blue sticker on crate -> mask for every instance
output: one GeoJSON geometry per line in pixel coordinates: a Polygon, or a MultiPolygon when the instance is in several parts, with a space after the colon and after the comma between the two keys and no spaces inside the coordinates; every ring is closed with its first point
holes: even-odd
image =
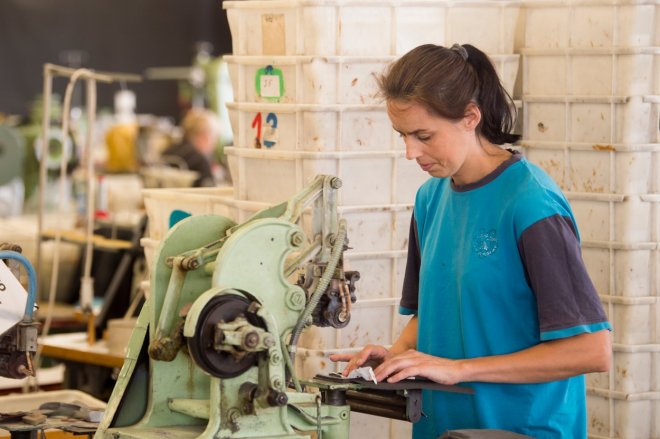
{"type": "Polygon", "coordinates": [[[169,218],[169,228],[173,227],[176,224],[182,220],[191,216],[193,215],[191,213],[180,210],[176,210],[172,211],[169,218]]]}

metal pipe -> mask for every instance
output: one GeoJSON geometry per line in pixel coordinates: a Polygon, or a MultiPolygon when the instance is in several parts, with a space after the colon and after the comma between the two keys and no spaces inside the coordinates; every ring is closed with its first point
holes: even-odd
{"type": "MultiPolygon", "coordinates": [[[[85,69],[88,73],[84,76],[87,78],[93,79],[100,82],[109,83],[117,81],[130,82],[141,82],[142,79],[141,75],[128,73],[114,72],[105,72],[85,69]]],[[[74,75],[76,71],[81,70],[48,63],[44,64],[44,71],[55,76],[70,77],[74,75]]]]}
{"type": "Polygon", "coordinates": [[[398,420],[409,421],[404,410],[393,406],[380,406],[372,405],[364,401],[347,399],[347,403],[350,407],[351,411],[373,415],[398,420]]]}
{"type": "Polygon", "coordinates": [[[365,401],[387,406],[391,406],[406,407],[407,403],[405,397],[389,394],[390,395],[380,392],[371,392],[363,390],[359,391],[353,390],[347,390],[346,395],[347,399],[365,401]]]}
{"type": "Polygon", "coordinates": [[[50,121],[50,102],[52,91],[52,78],[48,65],[44,65],[43,92],[43,106],[41,144],[38,145],[41,151],[41,159],[39,169],[38,209],[38,221],[36,259],[36,272],[40,274],[42,267],[41,245],[43,229],[43,215],[45,200],[45,186],[47,174],[46,160],[45,159],[48,149],[48,141],[50,121]]]}

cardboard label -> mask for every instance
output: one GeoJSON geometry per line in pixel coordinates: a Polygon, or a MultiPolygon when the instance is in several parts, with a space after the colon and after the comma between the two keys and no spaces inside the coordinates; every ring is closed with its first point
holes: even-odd
{"type": "Polygon", "coordinates": [[[24,315],[27,298],[27,292],[2,260],[0,260],[0,334],[5,332],[13,326],[21,321],[24,315]]]}
{"type": "Polygon", "coordinates": [[[264,55],[286,55],[285,30],[285,19],[283,14],[262,14],[262,47],[264,55]]]}

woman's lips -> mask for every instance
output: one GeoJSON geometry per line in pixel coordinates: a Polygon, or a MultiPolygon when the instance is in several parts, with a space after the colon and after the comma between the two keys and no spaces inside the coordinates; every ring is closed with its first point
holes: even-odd
{"type": "Polygon", "coordinates": [[[422,170],[426,172],[430,170],[433,165],[434,164],[423,164],[421,163],[419,164],[422,169],[422,170]]]}

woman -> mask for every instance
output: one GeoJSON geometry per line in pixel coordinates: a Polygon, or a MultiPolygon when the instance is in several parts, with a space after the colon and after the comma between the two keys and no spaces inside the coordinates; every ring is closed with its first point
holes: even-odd
{"type": "Polygon", "coordinates": [[[423,411],[427,416],[414,426],[414,438],[435,438],[450,429],[501,429],[541,438],[586,438],[585,373],[607,371],[611,362],[610,326],[581,257],[578,231],[569,205],[557,185],[544,172],[524,159],[520,154],[498,146],[518,139],[509,133],[513,123],[511,98],[506,94],[488,57],[475,47],[454,45],[451,49],[428,44],[414,49],[397,61],[379,81],[393,127],[405,140],[407,158],[415,161],[432,176],[417,192],[411,228],[407,266],[400,312],[413,316],[392,348],[370,345],[355,355],[332,355],[332,361],[348,361],[344,374],[364,365],[376,365],[376,379],[394,382],[411,377],[422,377],[444,384],[470,383],[475,395],[428,391],[423,396],[423,411]]]}

